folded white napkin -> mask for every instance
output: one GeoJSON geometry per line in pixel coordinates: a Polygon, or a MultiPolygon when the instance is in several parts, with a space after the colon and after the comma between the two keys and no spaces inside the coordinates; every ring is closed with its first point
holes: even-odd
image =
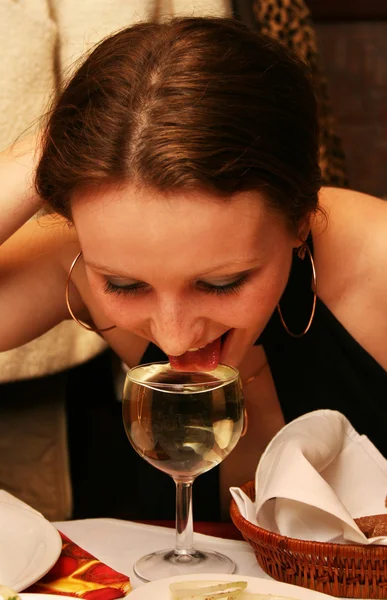
{"type": "Polygon", "coordinates": [[[366,538],[355,523],[354,518],[370,515],[386,513],[387,477],[387,461],[365,435],[358,434],[345,416],[336,411],[320,410],[306,414],[291,422],[280,430],[267,447],[258,464],[255,480],[256,498],[254,504],[240,488],[229,489],[242,516],[251,522],[265,529],[296,539],[341,543],[387,544],[387,537],[366,538]]]}

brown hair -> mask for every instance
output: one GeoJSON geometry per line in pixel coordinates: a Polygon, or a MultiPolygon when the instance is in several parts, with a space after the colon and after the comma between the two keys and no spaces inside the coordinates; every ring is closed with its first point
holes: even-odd
{"type": "Polygon", "coordinates": [[[180,189],[204,189],[221,197],[248,190],[263,190],[270,204],[280,210],[292,225],[297,225],[302,217],[316,209],[320,178],[318,163],[318,133],[316,103],[306,67],[277,42],[265,36],[254,33],[234,20],[209,18],[184,18],[162,23],[142,23],[125,29],[107,38],[96,47],[68,83],[50,114],[43,142],[43,153],[37,170],[36,185],[38,192],[53,210],[71,219],[70,201],[76,191],[104,184],[131,181],[165,192],[180,189]]]}

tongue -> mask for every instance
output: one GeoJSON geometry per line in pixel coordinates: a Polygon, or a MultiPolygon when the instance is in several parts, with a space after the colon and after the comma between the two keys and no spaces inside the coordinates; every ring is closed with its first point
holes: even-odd
{"type": "Polygon", "coordinates": [[[179,371],[209,371],[213,370],[218,366],[220,358],[221,339],[220,337],[203,348],[196,351],[189,351],[179,356],[168,356],[172,368],[179,371]]]}

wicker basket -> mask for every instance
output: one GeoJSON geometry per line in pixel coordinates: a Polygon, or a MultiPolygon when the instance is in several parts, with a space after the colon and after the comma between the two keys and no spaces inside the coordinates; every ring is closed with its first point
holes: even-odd
{"type": "MultiPolygon", "coordinates": [[[[252,524],[242,517],[233,499],[230,511],[232,520],[245,539],[253,548],[258,562],[265,572],[275,579],[284,582],[297,585],[336,596],[354,598],[387,598],[387,546],[377,546],[349,545],[306,541],[289,538],[266,530],[252,524]]],[[[240,488],[254,501],[255,495],[254,482],[249,482],[240,488]]]]}

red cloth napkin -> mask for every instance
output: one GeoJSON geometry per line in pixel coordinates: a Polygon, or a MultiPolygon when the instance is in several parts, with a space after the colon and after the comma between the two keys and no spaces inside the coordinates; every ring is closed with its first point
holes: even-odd
{"type": "Polygon", "coordinates": [[[34,593],[42,593],[73,596],[90,600],[113,600],[127,595],[132,590],[129,577],[114,570],[110,567],[102,563],[96,558],[73,542],[60,532],[62,540],[62,552],[57,562],[43,578],[24,591],[34,593]]]}

